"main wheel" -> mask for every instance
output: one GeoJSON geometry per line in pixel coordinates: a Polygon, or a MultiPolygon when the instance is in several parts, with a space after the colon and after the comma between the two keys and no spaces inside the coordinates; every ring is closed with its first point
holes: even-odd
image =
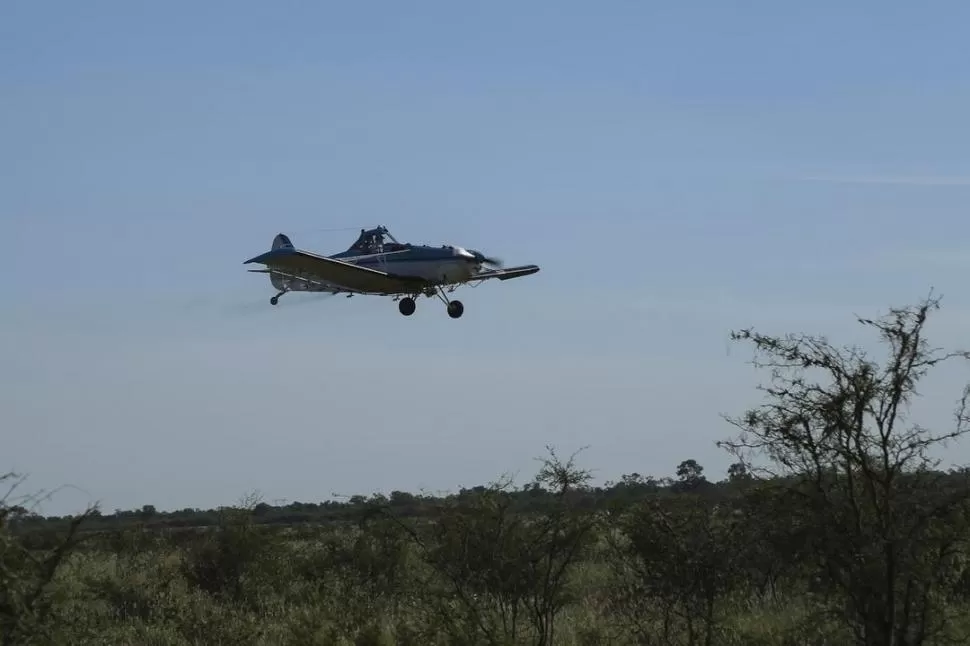
{"type": "Polygon", "coordinates": [[[401,314],[405,316],[409,316],[414,313],[416,308],[416,304],[414,300],[409,297],[405,297],[399,301],[399,310],[401,314]]]}
{"type": "Polygon", "coordinates": [[[461,317],[464,309],[462,302],[457,300],[453,300],[447,305],[447,310],[448,314],[451,318],[456,319],[461,317]]]}
{"type": "Polygon", "coordinates": [[[277,296],[273,296],[272,298],[271,296],[270,303],[271,305],[276,306],[278,303],[278,298],[277,296]]]}

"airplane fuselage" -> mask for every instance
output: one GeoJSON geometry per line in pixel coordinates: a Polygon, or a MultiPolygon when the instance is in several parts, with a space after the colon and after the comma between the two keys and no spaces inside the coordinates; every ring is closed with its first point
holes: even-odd
{"type": "Polygon", "coordinates": [[[417,277],[438,284],[447,284],[468,281],[480,269],[474,255],[461,247],[447,246],[436,247],[424,245],[388,245],[389,249],[379,253],[362,255],[351,252],[342,252],[329,257],[339,260],[382,271],[396,275],[417,277]]]}
{"type": "MultiPolygon", "coordinates": [[[[466,282],[474,279],[474,275],[480,271],[480,265],[473,254],[461,247],[396,244],[390,244],[381,252],[363,254],[350,250],[327,256],[333,259],[397,275],[421,278],[433,284],[444,285],[466,282]]],[[[341,289],[336,285],[332,287],[318,283],[310,283],[297,279],[289,279],[275,274],[270,276],[276,289],[291,291],[328,292],[341,289]]]]}

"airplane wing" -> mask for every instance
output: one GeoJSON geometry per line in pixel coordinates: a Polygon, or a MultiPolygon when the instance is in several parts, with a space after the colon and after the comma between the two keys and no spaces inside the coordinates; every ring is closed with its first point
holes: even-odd
{"type": "Polygon", "coordinates": [[[398,276],[304,251],[291,248],[278,248],[245,261],[244,264],[256,263],[265,265],[268,269],[311,281],[331,284],[335,287],[368,293],[382,293],[386,294],[405,293],[420,289],[426,284],[422,279],[403,276],[398,276]]]}
{"type": "Polygon", "coordinates": [[[475,275],[471,280],[483,280],[495,278],[502,281],[510,279],[533,274],[539,271],[540,268],[537,265],[531,264],[503,269],[489,270],[483,271],[475,275]]]}

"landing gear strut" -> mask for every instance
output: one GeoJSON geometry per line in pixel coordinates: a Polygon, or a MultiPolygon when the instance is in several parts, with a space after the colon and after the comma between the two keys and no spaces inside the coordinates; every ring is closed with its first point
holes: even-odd
{"type": "Polygon", "coordinates": [[[270,303],[271,305],[276,306],[277,305],[279,301],[279,297],[286,293],[287,290],[282,290],[276,295],[272,297],[271,296],[270,303]]]}

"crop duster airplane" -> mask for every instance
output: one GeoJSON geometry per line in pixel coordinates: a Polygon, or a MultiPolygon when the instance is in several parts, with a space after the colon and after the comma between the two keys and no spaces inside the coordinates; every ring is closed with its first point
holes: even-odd
{"type": "Polygon", "coordinates": [[[274,238],[271,250],[248,260],[243,264],[258,263],[267,267],[250,271],[269,274],[271,284],[279,292],[270,299],[271,305],[277,305],[280,296],[291,291],[344,293],[349,297],[358,294],[393,296],[402,315],[409,316],[415,312],[417,296],[438,296],[447,307],[448,316],[456,319],[462,316],[464,308],[460,300],[450,300],[445,293],[451,293],[461,284],[479,283],[489,279],[507,280],[536,273],[540,268],[534,264],[503,268],[499,260],[485,256],[481,252],[450,245],[435,246],[398,243],[383,225],[373,229],[362,230],[357,240],[345,251],[329,256],[324,256],[295,248],[287,235],[280,233],[274,238]]]}

